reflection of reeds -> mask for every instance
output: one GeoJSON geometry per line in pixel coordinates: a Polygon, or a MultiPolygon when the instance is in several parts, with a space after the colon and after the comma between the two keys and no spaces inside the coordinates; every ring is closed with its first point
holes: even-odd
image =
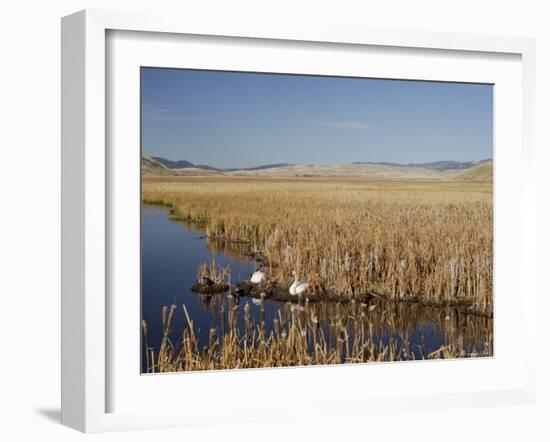
{"type": "Polygon", "coordinates": [[[173,178],[146,178],[143,182],[143,201],[170,205],[172,218],[199,222],[209,237],[247,243],[250,251],[259,250],[265,258],[270,278],[282,285],[290,285],[289,271],[296,269],[317,293],[325,291],[348,297],[373,290],[397,299],[421,298],[436,303],[463,300],[470,303],[479,311],[492,312],[493,239],[492,226],[492,184],[462,182],[378,181],[359,179],[320,179],[186,178],[173,178]]]}
{"type": "Polygon", "coordinates": [[[223,254],[233,259],[241,259],[248,256],[250,252],[250,246],[248,243],[240,242],[236,242],[226,241],[222,239],[214,237],[210,237],[206,239],[206,244],[209,251],[214,254],[223,254]]]}
{"type": "MultiPolygon", "coordinates": [[[[213,305],[219,318],[218,327],[209,329],[207,345],[200,347],[194,324],[185,306],[183,310],[187,324],[176,347],[168,339],[170,324],[177,306],[163,307],[163,338],[158,354],[148,347],[146,361],[148,373],[224,369],[339,364],[344,363],[356,363],[448,358],[471,356],[490,356],[492,352],[492,332],[489,328],[486,335],[481,337],[491,340],[481,348],[466,346],[462,336],[456,337],[452,330],[453,324],[447,318],[443,319],[442,327],[449,327],[445,344],[435,351],[427,352],[420,345],[413,349],[408,337],[408,331],[399,332],[405,324],[399,324],[400,317],[390,314],[386,308],[371,308],[365,304],[344,306],[337,304],[330,306],[330,312],[322,311],[328,306],[286,304],[279,310],[272,324],[266,325],[263,300],[261,304],[259,319],[252,315],[249,303],[242,308],[234,303],[233,298],[229,298],[227,309],[223,302],[213,305]]],[[[146,342],[147,325],[143,322],[144,333],[146,342]]]]}

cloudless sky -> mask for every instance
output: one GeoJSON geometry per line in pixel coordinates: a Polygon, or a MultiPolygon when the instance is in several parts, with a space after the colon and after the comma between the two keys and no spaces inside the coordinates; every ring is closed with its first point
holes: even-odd
{"type": "Polygon", "coordinates": [[[142,129],[142,150],[144,154],[175,160],[183,160],[222,168],[245,167],[281,162],[300,164],[330,164],[360,161],[383,161],[403,163],[448,160],[466,161],[492,158],[493,132],[493,87],[489,85],[352,78],[150,68],[141,68],[142,129]]]}

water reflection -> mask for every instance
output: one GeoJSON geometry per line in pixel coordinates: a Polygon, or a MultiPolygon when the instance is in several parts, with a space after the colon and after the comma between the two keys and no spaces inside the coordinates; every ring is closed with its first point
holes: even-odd
{"type": "MultiPolygon", "coordinates": [[[[279,303],[268,300],[262,301],[251,298],[240,298],[233,295],[221,295],[212,296],[199,296],[201,308],[214,317],[238,305],[242,317],[247,305],[254,324],[263,324],[267,336],[273,331],[273,321],[278,319],[280,324],[290,323],[294,321],[317,322],[332,343],[340,336],[342,326],[347,329],[352,342],[358,328],[367,327],[383,345],[395,345],[396,352],[405,351],[416,359],[421,359],[443,346],[450,346],[463,356],[485,356],[492,355],[492,320],[485,317],[472,315],[457,307],[439,308],[407,303],[390,302],[383,300],[372,301],[367,304],[352,303],[279,303]]],[[[241,322],[240,329],[244,332],[244,326],[241,322]]]]}
{"type": "MultiPolygon", "coordinates": [[[[450,345],[463,356],[492,355],[493,328],[492,319],[472,315],[459,308],[439,308],[400,302],[372,301],[367,304],[355,303],[306,303],[302,304],[280,303],[269,300],[260,301],[227,293],[213,296],[202,296],[192,292],[189,287],[195,281],[197,266],[214,258],[222,266],[230,265],[232,272],[232,284],[248,277],[255,266],[247,257],[248,248],[246,244],[228,242],[205,237],[204,231],[191,223],[169,221],[167,209],[143,204],[142,209],[142,317],[148,324],[148,346],[158,349],[162,338],[161,313],[163,305],[177,305],[170,332],[170,339],[176,350],[180,347],[181,335],[186,326],[182,305],[185,305],[193,321],[200,347],[208,344],[210,328],[222,330],[226,327],[226,313],[231,310],[238,314],[238,327],[243,333],[247,324],[246,317],[250,318],[249,326],[262,327],[267,336],[276,332],[277,325],[300,321],[318,326],[330,342],[336,343],[344,328],[349,335],[351,344],[356,333],[366,329],[383,345],[408,358],[421,359],[444,346],[450,345]]],[[[142,370],[145,370],[145,355],[142,359],[142,370]]]]}

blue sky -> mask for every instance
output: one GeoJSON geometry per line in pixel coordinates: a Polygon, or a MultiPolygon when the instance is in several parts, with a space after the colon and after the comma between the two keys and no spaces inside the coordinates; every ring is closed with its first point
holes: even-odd
{"type": "Polygon", "coordinates": [[[149,68],[141,68],[142,127],[142,149],[145,154],[218,167],[250,167],[262,164],[281,162],[308,164],[348,163],[356,161],[423,162],[443,160],[474,161],[492,157],[493,133],[493,89],[491,85],[331,77],[149,68]]]}

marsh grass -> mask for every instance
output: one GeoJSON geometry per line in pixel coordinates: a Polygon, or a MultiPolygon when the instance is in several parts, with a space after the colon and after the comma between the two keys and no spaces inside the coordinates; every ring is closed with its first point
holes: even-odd
{"type": "Polygon", "coordinates": [[[365,179],[282,179],[210,177],[148,177],[143,179],[142,198],[144,202],[168,205],[171,209],[171,218],[196,223],[204,229],[209,238],[247,246],[249,252],[261,253],[266,259],[266,267],[270,278],[282,285],[291,285],[290,272],[296,269],[317,293],[329,293],[352,298],[355,294],[373,291],[393,299],[422,299],[433,303],[464,302],[476,309],[490,314],[492,310],[493,271],[492,184],[436,181],[377,181],[365,179]]]}
{"type": "MultiPolygon", "coordinates": [[[[438,348],[426,351],[422,344],[413,346],[404,327],[408,327],[406,314],[393,315],[383,306],[362,304],[319,306],[292,304],[288,303],[281,307],[271,325],[266,323],[264,305],[262,300],[259,317],[252,315],[249,304],[240,307],[231,296],[228,303],[209,304],[219,318],[218,327],[209,328],[207,344],[200,346],[198,336],[198,331],[185,306],[180,309],[174,305],[162,309],[163,340],[158,352],[151,348],[146,348],[147,373],[245,368],[254,368],[399,361],[422,359],[443,359],[492,355],[492,326],[487,327],[481,334],[478,322],[475,326],[470,318],[462,319],[470,324],[462,324],[465,333],[457,338],[455,332],[457,316],[444,318],[441,325],[445,331],[445,343],[438,348]],[[186,325],[177,342],[173,343],[169,340],[171,322],[177,310],[186,317],[186,325]],[[479,334],[473,337],[478,346],[466,342],[470,332],[479,334]],[[321,312],[329,307],[330,312],[321,312]]],[[[144,341],[147,346],[147,324],[143,322],[144,341]]]]}
{"type": "Polygon", "coordinates": [[[206,280],[208,280],[215,284],[224,285],[231,285],[231,270],[230,266],[221,267],[213,257],[210,262],[206,262],[200,265],[197,270],[197,281],[200,282],[206,280]]]}

